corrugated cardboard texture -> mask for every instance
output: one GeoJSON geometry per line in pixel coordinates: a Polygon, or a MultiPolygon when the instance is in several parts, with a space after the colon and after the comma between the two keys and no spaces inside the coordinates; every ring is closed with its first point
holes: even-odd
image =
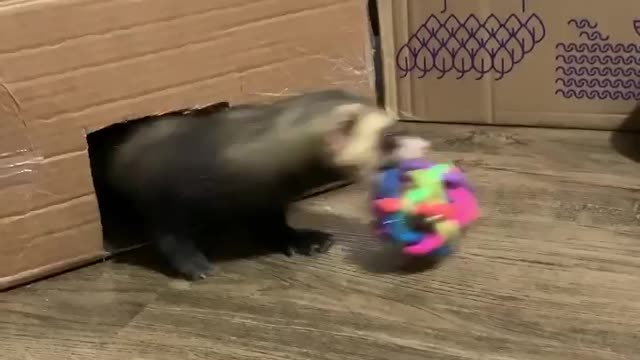
{"type": "Polygon", "coordinates": [[[444,122],[465,122],[604,129],[618,128],[640,98],[640,2],[633,0],[606,1],[602,0],[432,0],[378,0],[386,87],[386,105],[405,117],[444,122]]]}
{"type": "Polygon", "coordinates": [[[365,3],[361,0],[192,0],[181,2],[172,0],[8,1],[0,6],[0,289],[104,256],[97,205],[92,185],[85,137],[86,133],[120,121],[168,111],[226,101],[233,103],[267,100],[308,90],[337,86],[373,96],[369,35],[365,3]]]}

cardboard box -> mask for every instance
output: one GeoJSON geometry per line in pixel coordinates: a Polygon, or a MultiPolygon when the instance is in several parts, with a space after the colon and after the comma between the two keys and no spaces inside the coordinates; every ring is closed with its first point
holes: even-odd
{"type": "Polygon", "coordinates": [[[117,122],[170,111],[228,101],[232,104],[250,101],[269,101],[275,96],[284,96],[319,88],[342,87],[366,95],[374,96],[367,6],[363,0],[192,0],[181,2],[173,0],[125,0],[37,1],[4,4],[0,9],[0,113],[0,285],[2,289],[98,259],[105,255],[98,211],[88,160],[86,134],[117,122]]]}
{"type": "Polygon", "coordinates": [[[386,91],[386,105],[405,117],[432,121],[607,129],[617,129],[640,98],[640,2],[632,0],[605,1],[601,0],[433,0],[378,0],[386,91]]]}

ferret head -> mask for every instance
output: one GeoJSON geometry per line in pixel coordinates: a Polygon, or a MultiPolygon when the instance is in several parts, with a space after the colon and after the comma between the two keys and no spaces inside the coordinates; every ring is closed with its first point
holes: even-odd
{"type": "Polygon", "coordinates": [[[326,159],[332,166],[346,173],[353,178],[367,177],[380,167],[388,156],[396,151],[400,143],[397,138],[401,133],[397,132],[397,118],[368,100],[344,93],[332,93],[333,97],[327,97],[327,110],[317,117],[316,123],[322,130],[322,139],[325,143],[326,159]]]}

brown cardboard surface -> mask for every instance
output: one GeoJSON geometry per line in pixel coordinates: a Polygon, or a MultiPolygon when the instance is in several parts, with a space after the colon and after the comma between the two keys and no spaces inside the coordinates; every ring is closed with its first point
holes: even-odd
{"type": "Polygon", "coordinates": [[[251,101],[268,101],[277,96],[285,96],[320,88],[341,87],[370,96],[374,95],[369,32],[365,2],[361,0],[191,0],[187,2],[168,0],[80,0],[54,1],[5,1],[0,6],[0,183],[0,288],[4,288],[104,256],[99,218],[88,161],[86,134],[116,122],[169,111],[227,101],[233,104],[251,101]]]}
{"type": "Polygon", "coordinates": [[[614,2],[601,0],[433,0],[378,0],[386,90],[386,105],[404,117],[441,122],[485,123],[602,129],[617,129],[640,98],[640,2],[633,0],[618,0],[614,2]]]}

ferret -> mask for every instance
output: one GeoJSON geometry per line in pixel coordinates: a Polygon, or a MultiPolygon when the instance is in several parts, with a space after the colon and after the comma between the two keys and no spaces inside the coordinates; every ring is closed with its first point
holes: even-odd
{"type": "Polygon", "coordinates": [[[103,185],[126,196],[138,214],[150,243],[175,271],[189,280],[203,279],[212,273],[213,265],[196,233],[205,228],[214,234],[204,241],[233,241],[233,239],[213,239],[231,226],[253,228],[265,239],[271,239],[274,248],[290,256],[294,253],[309,255],[328,251],[331,242],[329,238],[296,231],[287,224],[287,211],[292,203],[313,189],[338,181],[357,181],[373,175],[388,154],[392,154],[397,144],[396,138],[397,119],[369,99],[341,90],[326,90],[281,99],[269,104],[242,105],[214,111],[194,111],[190,113],[171,113],[147,118],[139,122],[108,151],[101,176],[103,185]]]}

